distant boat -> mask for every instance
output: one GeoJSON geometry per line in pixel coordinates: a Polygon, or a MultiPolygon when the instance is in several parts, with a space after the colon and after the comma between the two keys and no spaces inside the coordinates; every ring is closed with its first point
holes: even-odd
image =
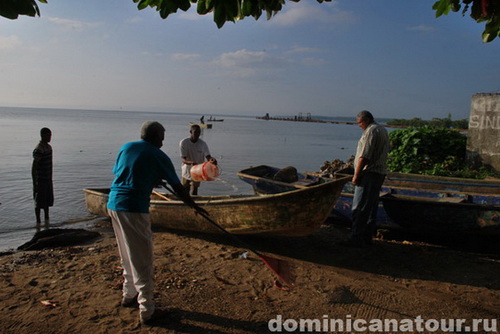
{"type": "Polygon", "coordinates": [[[222,122],[225,120],[223,119],[217,119],[211,116],[206,120],[209,122],[222,122]]]}
{"type": "MultiPolygon", "coordinates": [[[[235,234],[260,234],[295,237],[308,235],[319,229],[328,217],[345,183],[349,181],[349,176],[333,180],[325,181],[307,188],[269,195],[193,196],[194,201],[207,211],[212,219],[228,231],[235,234]]],[[[212,233],[219,233],[214,228],[192,209],[172,195],[162,195],[169,200],[163,199],[153,194],[150,204],[150,217],[153,225],[176,230],[185,230],[212,233]]],[[[106,205],[108,200],[109,188],[105,189],[84,189],[86,205],[89,212],[93,214],[104,216],[108,215],[106,205]]]]}
{"type": "Polygon", "coordinates": [[[202,129],[207,128],[205,129],[210,129],[212,128],[212,124],[199,123],[189,122],[189,124],[190,126],[197,125],[202,129]]]}

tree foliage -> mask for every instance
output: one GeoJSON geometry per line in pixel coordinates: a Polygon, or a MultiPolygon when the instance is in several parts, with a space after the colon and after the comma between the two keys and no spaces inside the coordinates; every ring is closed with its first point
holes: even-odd
{"type": "MultiPolygon", "coordinates": [[[[268,19],[280,11],[287,1],[299,2],[301,0],[131,0],[137,4],[139,11],[149,7],[157,11],[164,20],[171,14],[175,13],[179,10],[186,11],[191,8],[192,5],[196,5],[198,15],[204,15],[213,12],[213,20],[220,29],[227,21],[235,22],[244,18],[251,16],[258,19],[265,11],[268,19]]],[[[39,16],[40,12],[35,0],[0,0],[0,15],[12,19],[17,19],[19,15],[39,16]]],[[[320,3],[326,2],[330,2],[333,0],[315,0],[320,3]]],[[[37,0],[42,3],[47,3],[46,0],[37,0]]]]}
{"type": "Polygon", "coordinates": [[[485,28],[482,34],[483,42],[487,43],[493,41],[496,37],[500,37],[500,0],[439,0],[434,3],[433,8],[436,12],[436,17],[449,14],[450,11],[457,12],[461,10],[464,17],[470,10],[470,17],[479,23],[485,22],[485,28]]]}
{"type": "MultiPolygon", "coordinates": [[[[19,15],[24,15],[33,17],[37,15],[40,16],[39,8],[35,0],[0,0],[0,16],[2,16],[11,19],[17,19],[19,15]]],[[[42,3],[47,3],[46,0],[37,0],[42,3]]]]}
{"type": "MultiPolygon", "coordinates": [[[[268,19],[280,11],[287,1],[299,2],[301,0],[131,0],[137,4],[139,11],[149,7],[156,10],[163,19],[179,10],[187,11],[192,5],[196,5],[198,15],[213,13],[213,19],[219,29],[228,21],[235,22],[251,16],[257,20],[265,11],[268,19]]],[[[485,29],[482,35],[484,42],[490,42],[500,35],[500,0],[437,0],[432,8],[436,11],[436,17],[449,14],[450,11],[458,11],[462,9],[463,16],[470,10],[470,16],[479,23],[485,22],[485,29]]],[[[19,15],[40,16],[40,10],[35,0],[0,0],[0,16],[12,19],[17,19],[19,15]]],[[[331,0],[315,0],[320,3],[333,1],[331,0]]],[[[47,0],[36,0],[41,3],[47,3],[47,0]]]]}
{"type": "MultiPolygon", "coordinates": [[[[181,10],[186,11],[190,8],[192,4],[197,6],[197,14],[204,15],[213,12],[213,19],[219,29],[228,21],[235,22],[244,18],[251,16],[257,19],[261,16],[263,12],[267,12],[267,18],[269,19],[281,10],[286,1],[284,0],[132,0],[138,4],[139,11],[149,6],[157,11],[164,20],[171,14],[181,10]]],[[[320,3],[325,2],[329,2],[332,0],[316,0],[320,3]]],[[[298,2],[301,0],[290,0],[289,1],[298,2]]]]}

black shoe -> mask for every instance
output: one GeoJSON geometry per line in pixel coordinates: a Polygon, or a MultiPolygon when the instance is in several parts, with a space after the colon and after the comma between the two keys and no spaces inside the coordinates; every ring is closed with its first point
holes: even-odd
{"type": "Polygon", "coordinates": [[[136,297],[128,298],[123,297],[121,304],[122,307],[130,308],[134,308],[138,307],[138,300],[137,302],[138,295],[134,296],[136,297]]]}

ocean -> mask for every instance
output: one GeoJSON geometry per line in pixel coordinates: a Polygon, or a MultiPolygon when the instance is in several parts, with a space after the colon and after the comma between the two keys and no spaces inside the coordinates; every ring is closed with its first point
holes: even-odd
{"type": "MultiPolygon", "coordinates": [[[[202,114],[192,114],[157,112],[18,108],[0,107],[0,141],[4,143],[1,154],[0,183],[0,251],[16,248],[32,238],[36,231],[31,174],[32,152],[40,139],[40,128],[45,127],[52,129],[53,167],[53,176],[55,200],[54,206],[50,208],[50,227],[61,227],[84,228],[90,223],[80,220],[90,216],[86,209],[82,189],[89,187],[109,187],[113,179],[112,171],[117,151],[126,142],[139,140],[141,126],[144,121],[155,120],[163,124],[166,129],[164,144],[162,148],[172,160],[180,176],[179,141],[189,136],[189,122],[198,122],[202,114]]],[[[224,122],[213,122],[213,129],[204,129],[200,138],[206,141],[212,154],[218,161],[221,174],[217,181],[203,182],[200,188],[199,195],[242,194],[252,193],[251,186],[238,179],[236,174],[239,170],[264,164],[279,167],[294,166],[300,171],[318,172],[324,161],[338,159],[346,160],[355,153],[357,141],[363,131],[354,125],[263,120],[254,117],[213,115],[224,122]]]]}

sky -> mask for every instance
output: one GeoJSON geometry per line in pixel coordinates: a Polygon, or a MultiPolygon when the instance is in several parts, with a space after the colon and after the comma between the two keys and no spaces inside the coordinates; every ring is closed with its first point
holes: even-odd
{"type": "Polygon", "coordinates": [[[149,8],[139,11],[133,0],[48,0],[48,4],[39,3],[41,17],[10,20],[0,17],[0,106],[181,112],[220,115],[272,116],[306,114],[313,116],[353,116],[361,110],[370,110],[376,118],[444,118],[461,119],[469,117],[471,98],[475,93],[500,93],[500,39],[486,44],[480,39],[484,26],[458,12],[437,19],[432,8],[434,0],[336,0],[320,4],[312,0],[303,0],[298,3],[287,1],[284,9],[269,21],[264,14],[258,21],[250,17],[236,23],[227,22],[222,29],[218,29],[211,14],[199,16],[194,6],[187,12],[180,11],[163,21],[155,10],[149,8]]]}

